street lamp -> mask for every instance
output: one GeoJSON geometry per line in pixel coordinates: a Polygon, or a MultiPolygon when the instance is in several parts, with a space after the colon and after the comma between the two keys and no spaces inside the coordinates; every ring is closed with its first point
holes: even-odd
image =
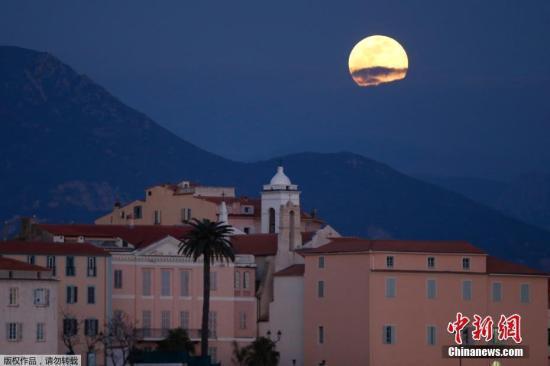
{"type": "MultiPolygon", "coordinates": [[[[277,336],[276,340],[272,341],[275,343],[279,342],[281,338],[282,334],[282,333],[279,329],[276,334],[277,336]]],[[[271,330],[268,330],[266,334],[267,334],[267,337],[271,340],[272,340],[271,337],[271,330]]]]}

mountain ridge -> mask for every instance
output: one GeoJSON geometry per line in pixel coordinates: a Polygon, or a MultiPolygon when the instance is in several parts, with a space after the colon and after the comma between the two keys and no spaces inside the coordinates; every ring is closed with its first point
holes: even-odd
{"type": "MultiPolygon", "coordinates": [[[[550,242],[550,233],[506,216],[460,195],[396,171],[388,165],[351,152],[327,153],[298,153],[252,163],[232,161],[203,150],[175,135],[142,113],[127,106],[105,89],[51,55],[14,47],[0,47],[0,170],[2,177],[0,192],[5,199],[0,202],[0,218],[5,220],[18,215],[35,215],[49,221],[90,221],[108,211],[115,200],[129,201],[143,196],[143,188],[161,182],[175,182],[185,179],[203,183],[235,186],[240,194],[258,195],[262,185],[273,175],[275,167],[281,159],[290,178],[301,187],[304,208],[317,208],[321,217],[345,235],[407,239],[445,239],[468,240],[493,254],[550,270],[550,257],[546,243],[550,242]]],[[[240,145],[239,135],[227,136],[240,145]]]]}

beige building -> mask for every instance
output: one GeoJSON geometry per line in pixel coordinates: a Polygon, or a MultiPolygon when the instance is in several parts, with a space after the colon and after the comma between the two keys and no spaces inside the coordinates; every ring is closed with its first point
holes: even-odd
{"type": "Polygon", "coordinates": [[[50,269],[8,258],[0,257],[0,321],[5,332],[0,334],[0,353],[9,354],[56,354],[58,349],[58,314],[57,309],[58,301],[57,282],[53,277],[50,269]]]}
{"type": "MultiPolygon", "coordinates": [[[[34,242],[14,241],[0,242],[0,255],[5,258],[9,258],[24,262],[28,264],[47,268],[55,281],[51,282],[55,290],[49,294],[59,294],[59,298],[56,302],[54,307],[55,315],[49,315],[58,323],[54,331],[50,330],[47,337],[56,340],[57,349],[54,353],[65,354],[70,351],[65,340],[69,339],[73,346],[73,352],[82,356],[83,364],[89,366],[104,365],[103,351],[100,345],[93,342],[97,335],[102,332],[112,313],[111,306],[111,258],[108,252],[89,243],[34,242]]],[[[29,333],[23,329],[24,338],[29,333]]],[[[10,351],[16,349],[10,346],[10,351]]]]}
{"type": "MultiPolygon", "coordinates": [[[[289,194],[293,203],[299,202],[299,193],[296,185],[292,185],[284,173],[281,166],[269,185],[265,185],[260,198],[240,197],[236,196],[234,187],[213,187],[197,185],[188,181],[184,181],[178,184],[161,184],[146,189],[144,199],[134,201],[124,205],[116,202],[113,211],[95,220],[95,224],[102,225],[164,225],[171,226],[185,224],[193,218],[219,220],[223,210],[227,209],[227,218],[233,227],[245,234],[276,232],[278,226],[278,209],[282,203],[288,201],[289,194]],[[273,220],[270,225],[268,217],[271,213],[273,220]]],[[[312,214],[300,211],[302,226],[300,231],[314,231],[323,226],[323,222],[312,214]]]]}

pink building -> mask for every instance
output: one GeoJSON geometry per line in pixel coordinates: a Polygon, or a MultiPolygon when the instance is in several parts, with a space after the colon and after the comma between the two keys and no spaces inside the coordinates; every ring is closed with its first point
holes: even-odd
{"type": "Polygon", "coordinates": [[[67,243],[8,241],[0,243],[0,253],[3,257],[10,258],[47,268],[52,271],[53,276],[57,281],[57,291],[59,298],[56,317],[58,322],[57,347],[57,353],[65,354],[68,350],[63,341],[63,335],[69,335],[74,343],[75,352],[82,355],[82,360],[88,360],[87,365],[104,365],[103,351],[97,344],[93,347],[88,346],[87,341],[102,331],[111,313],[111,287],[108,283],[112,276],[111,269],[111,262],[109,253],[89,243],[67,243]]]}
{"type": "MultiPolygon", "coordinates": [[[[522,316],[523,345],[529,346],[529,358],[500,360],[505,365],[546,365],[548,356],[547,341],[548,280],[547,275],[523,266],[499,260],[488,256],[481,250],[465,242],[439,242],[368,240],[353,238],[338,238],[325,245],[303,252],[305,259],[304,284],[304,365],[352,365],[458,365],[460,360],[442,357],[442,346],[453,344],[453,336],[446,331],[447,324],[455,319],[457,311],[471,317],[475,314],[490,315],[498,321],[500,314],[510,315],[516,313],[522,316]]],[[[461,365],[489,365],[489,359],[461,359],[461,365]]],[[[465,339],[471,339],[471,329],[464,335],[465,339]]]]}
{"type": "Polygon", "coordinates": [[[0,328],[5,329],[5,333],[0,333],[0,352],[4,354],[56,354],[58,349],[58,313],[57,309],[58,301],[58,282],[53,278],[50,269],[4,257],[0,257],[0,298],[2,302],[0,306],[0,328]]]}

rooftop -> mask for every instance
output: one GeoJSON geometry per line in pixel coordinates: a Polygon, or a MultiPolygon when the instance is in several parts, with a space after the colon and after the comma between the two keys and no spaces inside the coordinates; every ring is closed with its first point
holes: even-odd
{"type": "Polygon", "coordinates": [[[550,273],[540,271],[521,264],[516,263],[500,259],[492,256],[487,256],[487,272],[491,274],[516,274],[525,275],[548,276],[550,273]]]}
{"type": "Polygon", "coordinates": [[[15,259],[7,258],[0,256],[0,270],[17,271],[30,271],[34,272],[41,271],[50,271],[50,269],[20,261],[15,259]]]}
{"type": "Polygon", "coordinates": [[[30,254],[61,255],[90,256],[109,256],[110,254],[105,250],[88,243],[66,243],[44,242],[9,241],[0,242],[0,255],[5,254],[30,254]]]}
{"type": "Polygon", "coordinates": [[[46,231],[54,235],[62,235],[66,237],[75,237],[82,236],[86,238],[119,238],[128,242],[135,246],[137,249],[145,247],[158,241],[168,236],[171,236],[180,239],[189,231],[191,227],[187,225],[175,226],[149,225],[136,225],[132,226],[126,225],[105,225],[83,224],[57,225],[59,224],[38,224],[37,226],[46,231]]]}
{"type": "Polygon", "coordinates": [[[299,276],[303,276],[305,271],[305,265],[303,264],[295,264],[286,268],[275,273],[274,276],[283,277],[299,276]]]}
{"type": "Polygon", "coordinates": [[[276,254],[277,250],[277,234],[251,234],[249,235],[235,235],[231,237],[231,241],[235,254],[251,254],[257,256],[272,256],[276,254]]]}
{"type": "Polygon", "coordinates": [[[447,253],[452,254],[456,253],[479,254],[487,254],[480,249],[465,241],[432,241],[410,240],[374,240],[351,237],[342,237],[340,238],[333,238],[329,243],[317,248],[301,250],[303,255],[314,254],[348,253],[353,252],[374,252],[378,251],[385,252],[415,252],[438,253],[447,253]]]}

